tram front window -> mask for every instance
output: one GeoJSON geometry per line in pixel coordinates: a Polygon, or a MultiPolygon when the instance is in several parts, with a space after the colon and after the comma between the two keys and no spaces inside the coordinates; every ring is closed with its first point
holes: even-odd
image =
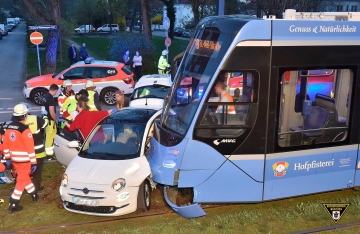
{"type": "Polygon", "coordinates": [[[161,120],[161,125],[166,128],[173,131],[182,136],[184,136],[189,128],[201,100],[208,87],[209,83],[214,75],[225,54],[227,49],[232,41],[232,35],[221,33],[215,26],[209,30],[197,30],[186,51],[183,57],[182,63],[180,67],[169,95],[165,99],[164,109],[161,120]]]}

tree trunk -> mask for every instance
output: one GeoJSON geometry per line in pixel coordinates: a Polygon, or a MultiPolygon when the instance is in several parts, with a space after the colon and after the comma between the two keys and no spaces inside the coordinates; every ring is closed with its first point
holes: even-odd
{"type": "Polygon", "coordinates": [[[150,9],[150,4],[148,0],[141,0],[142,18],[144,30],[145,35],[152,41],[152,31],[151,26],[150,9]]]}
{"type": "Polygon", "coordinates": [[[49,31],[48,38],[47,37],[46,53],[44,65],[44,72],[42,73],[46,74],[55,73],[56,71],[56,66],[57,50],[59,38],[59,29],[57,30],[53,30],[49,31]]]}
{"type": "Polygon", "coordinates": [[[194,17],[194,21],[193,19],[194,22],[193,22],[195,26],[196,26],[200,19],[199,11],[199,7],[200,3],[199,0],[193,0],[191,4],[192,5],[192,9],[194,17]]]}

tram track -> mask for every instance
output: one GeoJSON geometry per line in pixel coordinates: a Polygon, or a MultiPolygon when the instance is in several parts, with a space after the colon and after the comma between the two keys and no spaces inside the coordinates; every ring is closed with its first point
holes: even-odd
{"type": "MultiPolygon", "coordinates": [[[[120,217],[101,220],[82,222],[67,224],[62,224],[47,226],[37,227],[33,228],[17,229],[6,231],[1,231],[0,233],[2,234],[21,233],[30,233],[47,232],[57,230],[74,228],[79,227],[94,226],[92,225],[110,224],[115,222],[124,221],[134,221],[143,219],[147,218],[151,218],[168,215],[175,214],[175,212],[171,210],[172,211],[148,214],[135,216],[131,217],[124,217],[120,216],[120,217]]],[[[203,208],[205,211],[221,207],[229,206],[233,206],[231,205],[210,205],[208,206],[203,208]]]]}
{"type": "Polygon", "coordinates": [[[323,233],[321,232],[336,230],[336,231],[341,230],[347,229],[350,228],[360,227],[360,222],[355,222],[346,224],[341,224],[330,226],[313,229],[306,230],[298,232],[291,233],[291,234],[295,234],[312,233],[323,233]]]}

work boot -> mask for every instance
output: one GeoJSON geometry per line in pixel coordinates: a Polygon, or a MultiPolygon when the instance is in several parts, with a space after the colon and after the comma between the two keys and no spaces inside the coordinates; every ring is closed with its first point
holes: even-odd
{"type": "Polygon", "coordinates": [[[8,212],[11,213],[22,210],[24,208],[21,206],[17,204],[19,204],[19,200],[16,200],[12,198],[10,198],[10,200],[8,212]]]}
{"type": "Polygon", "coordinates": [[[30,192],[30,196],[31,196],[34,203],[36,203],[38,200],[38,195],[36,191],[35,191],[31,193],[30,192]]]}

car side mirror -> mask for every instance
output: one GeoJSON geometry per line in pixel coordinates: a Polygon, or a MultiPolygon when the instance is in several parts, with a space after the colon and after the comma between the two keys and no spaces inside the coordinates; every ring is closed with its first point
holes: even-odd
{"type": "Polygon", "coordinates": [[[77,141],[73,141],[69,142],[67,146],[70,148],[78,148],[79,146],[79,142],[77,141]]]}
{"type": "Polygon", "coordinates": [[[64,80],[64,76],[62,74],[60,77],[61,80],[64,80]]]}

